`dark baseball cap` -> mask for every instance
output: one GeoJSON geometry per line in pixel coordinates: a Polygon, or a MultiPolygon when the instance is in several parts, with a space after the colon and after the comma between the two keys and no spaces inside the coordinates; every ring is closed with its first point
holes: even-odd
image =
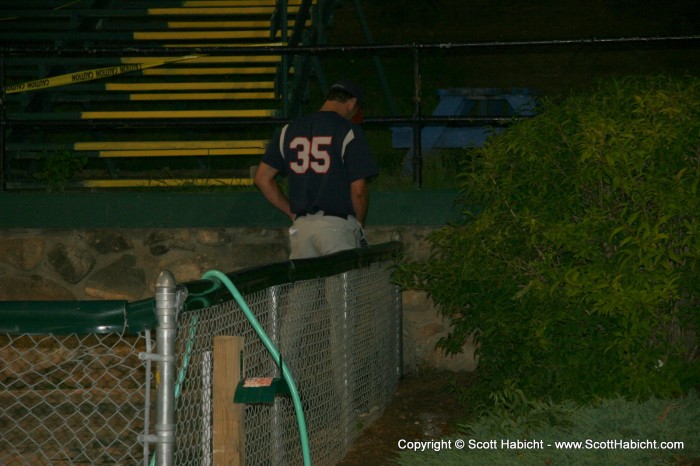
{"type": "Polygon", "coordinates": [[[356,98],[360,106],[363,106],[363,94],[362,90],[358,85],[351,81],[347,79],[340,79],[334,83],[331,87],[331,89],[339,89],[344,91],[356,98]]]}

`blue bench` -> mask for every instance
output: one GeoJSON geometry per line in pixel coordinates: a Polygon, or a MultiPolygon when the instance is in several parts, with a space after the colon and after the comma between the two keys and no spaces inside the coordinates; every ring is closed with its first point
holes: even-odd
{"type": "MultiPolygon", "coordinates": [[[[495,88],[455,88],[438,90],[439,102],[432,114],[435,117],[480,117],[493,118],[534,116],[537,104],[537,95],[527,88],[517,88],[506,90],[495,88]]],[[[482,146],[490,134],[503,130],[489,126],[452,126],[442,125],[423,127],[421,134],[421,152],[427,156],[435,149],[456,149],[482,146]]],[[[412,172],[413,146],[413,129],[408,127],[393,127],[392,132],[392,146],[396,149],[409,149],[404,165],[404,171],[412,172]]]]}

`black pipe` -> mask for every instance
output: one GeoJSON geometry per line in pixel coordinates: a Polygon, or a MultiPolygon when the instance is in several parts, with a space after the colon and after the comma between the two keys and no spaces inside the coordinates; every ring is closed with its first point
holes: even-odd
{"type": "MultiPolygon", "coordinates": [[[[5,191],[5,183],[6,179],[5,170],[6,159],[5,148],[5,142],[6,120],[5,113],[4,92],[0,92],[0,192],[5,191]]],[[[5,54],[0,51],[0,89],[4,89],[5,85],[5,69],[4,62],[5,54]]]]}
{"type": "Polygon", "coordinates": [[[419,50],[416,47],[413,51],[414,94],[413,99],[414,103],[413,122],[412,128],[413,130],[413,157],[412,161],[413,169],[413,176],[414,182],[417,188],[422,187],[422,129],[423,127],[420,121],[422,115],[421,108],[421,80],[419,60],[420,60],[419,50]]]}
{"type": "Polygon", "coordinates": [[[661,36],[639,37],[567,39],[549,40],[495,41],[456,43],[414,44],[355,45],[293,46],[284,47],[274,46],[209,47],[187,48],[89,48],[66,48],[28,47],[19,48],[13,47],[0,47],[0,51],[7,53],[18,53],[33,55],[50,53],[58,56],[77,55],[106,55],[121,56],[125,54],[138,55],[150,55],[155,53],[168,56],[189,55],[201,53],[212,54],[269,54],[292,53],[305,54],[332,53],[352,51],[357,52],[369,52],[403,50],[438,50],[510,48],[551,47],[568,47],[573,45],[594,46],[641,45],[666,45],[670,43],[694,43],[700,41],[700,35],[687,35],[685,36],[661,36]]]}

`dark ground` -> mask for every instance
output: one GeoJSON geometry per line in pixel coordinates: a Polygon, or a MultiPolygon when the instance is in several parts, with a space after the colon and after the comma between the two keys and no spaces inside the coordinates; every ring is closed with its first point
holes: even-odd
{"type": "Polygon", "coordinates": [[[457,397],[449,388],[450,384],[457,383],[466,388],[474,377],[472,373],[455,373],[443,371],[424,371],[420,373],[406,376],[400,382],[395,396],[384,412],[383,416],[367,428],[353,445],[351,449],[339,466],[376,466],[393,464],[392,460],[398,452],[397,444],[400,439],[411,441],[425,439],[442,439],[454,432],[456,423],[463,421],[467,411],[465,407],[459,405],[457,397]]]}
{"type": "MultiPolygon", "coordinates": [[[[499,41],[700,35],[700,3],[696,0],[616,0],[573,0],[557,2],[538,0],[411,0],[410,4],[404,0],[362,0],[362,5],[374,42],[378,44],[417,43],[457,43],[499,41]]],[[[422,83],[427,101],[423,111],[429,113],[431,93],[436,89],[455,87],[477,87],[500,88],[527,87],[548,95],[564,94],[588,86],[597,78],[635,74],[700,74],[700,42],[673,43],[662,46],[641,46],[590,47],[580,45],[562,48],[537,47],[483,51],[476,53],[450,52],[423,54],[422,59],[422,83]]],[[[382,417],[366,430],[340,465],[349,466],[392,464],[391,460],[397,453],[397,441],[447,437],[466,413],[466,408],[458,406],[456,395],[445,388],[455,378],[467,388],[474,375],[438,372],[409,375],[401,381],[395,396],[382,417]]],[[[384,113],[381,93],[369,62],[343,55],[339,59],[342,67],[325,69],[329,78],[358,75],[361,82],[370,82],[366,91],[369,102],[375,102],[375,109],[368,108],[368,115],[384,113]]],[[[366,44],[352,1],[346,0],[336,12],[335,24],[328,31],[329,44],[366,44]]],[[[405,69],[405,62],[393,64],[390,58],[382,58],[398,107],[410,113],[413,79],[411,68],[405,69]]]]}

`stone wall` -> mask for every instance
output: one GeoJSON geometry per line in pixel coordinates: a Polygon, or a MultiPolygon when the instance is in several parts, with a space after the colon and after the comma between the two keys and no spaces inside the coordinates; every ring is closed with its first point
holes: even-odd
{"type": "MultiPolygon", "coordinates": [[[[179,283],[199,279],[204,272],[213,269],[229,272],[288,259],[288,246],[285,228],[246,228],[188,229],[120,229],[62,230],[16,229],[0,231],[0,300],[136,300],[153,296],[155,280],[162,269],[169,269],[179,283]]],[[[412,372],[424,367],[454,370],[474,370],[473,349],[466,347],[463,355],[447,358],[434,349],[436,341],[447,333],[448,327],[422,292],[404,291],[404,363],[406,372],[412,372]]],[[[367,233],[369,242],[374,244],[392,240],[402,242],[406,256],[423,259],[430,253],[426,237],[435,227],[421,226],[369,227],[367,233]]]]}

